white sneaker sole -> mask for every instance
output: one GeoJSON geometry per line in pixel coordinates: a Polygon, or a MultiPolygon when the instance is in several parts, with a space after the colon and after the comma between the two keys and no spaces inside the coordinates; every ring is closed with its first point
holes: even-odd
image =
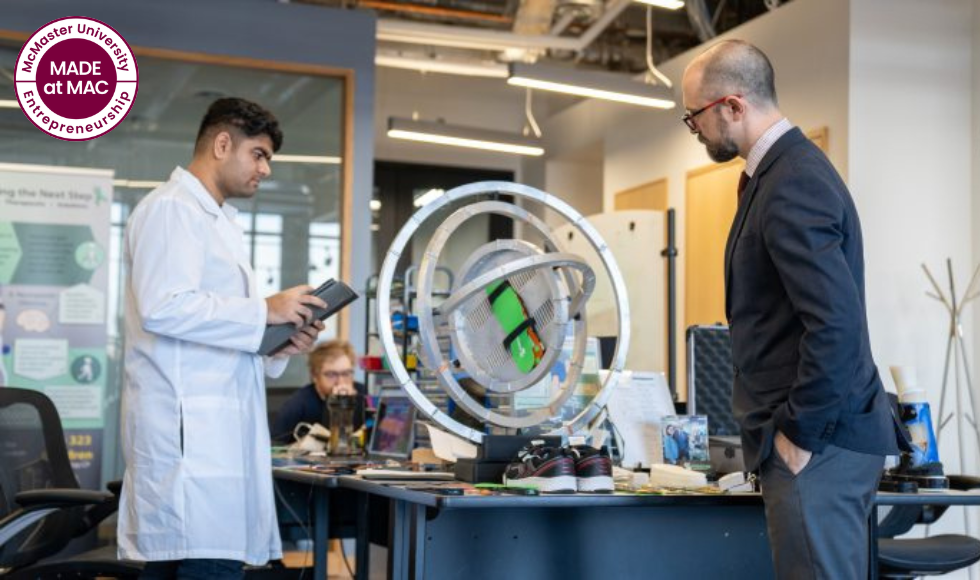
{"type": "Polygon", "coordinates": [[[594,493],[610,493],[614,491],[614,482],[612,476],[596,476],[594,477],[577,479],[577,489],[579,492],[594,493]]]}
{"type": "Polygon", "coordinates": [[[570,475],[569,476],[547,477],[530,477],[510,480],[505,476],[503,481],[505,485],[533,486],[543,493],[575,493],[577,489],[576,477],[570,475]]]}

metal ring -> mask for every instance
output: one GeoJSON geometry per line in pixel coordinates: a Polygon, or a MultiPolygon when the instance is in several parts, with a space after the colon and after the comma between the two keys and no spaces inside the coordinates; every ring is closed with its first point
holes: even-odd
{"type": "MultiPolygon", "coordinates": [[[[411,238],[423,223],[446,205],[480,195],[497,192],[538,202],[555,211],[580,231],[599,256],[612,285],[617,309],[618,339],[609,373],[599,391],[586,408],[559,429],[558,433],[573,433],[588,426],[601,412],[622,372],[630,339],[629,312],[627,292],[622,276],[611,252],[598,232],[585,218],[562,200],[535,188],[508,182],[479,182],[452,189],[432,203],[426,205],[413,215],[397,234],[388,251],[379,274],[377,308],[380,338],[393,375],[406,393],[423,414],[441,426],[476,443],[482,443],[484,434],[455,421],[427,399],[412,379],[404,365],[394,340],[394,334],[390,319],[390,297],[391,287],[398,261],[411,238]]],[[[580,365],[583,352],[574,352],[571,363],[580,365]]]]}

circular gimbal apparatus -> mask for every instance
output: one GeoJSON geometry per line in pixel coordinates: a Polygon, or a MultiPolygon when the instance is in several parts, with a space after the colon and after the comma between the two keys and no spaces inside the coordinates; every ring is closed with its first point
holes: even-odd
{"type": "Polygon", "coordinates": [[[450,417],[426,397],[402,361],[391,319],[391,289],[400,257],[417,232],[441,219],[425,248],[418,272],[418,354],[422,365],[434,374],[440,386],[459,407],[485,424],[512,429],[535,427],[555,417],[571,396],[581,374],[586,347],[586,304],[596,285],[596,273],[581,256],[560,251],[551,227],[524,207],[537,205],[555,212],[574,227],[589,241],[612,285],[617,315],[617,343],[610,370],[593,399],[571,419],[564,421],[559,431],[574,433],[589,427],[600,415],[622,371],[629,344],[629,314],[625,284],[613,256],[597,231],[577,211],[561,200],[535,188],[508,182],[480,182],[452,189],[414,214],[391,243],[378,278],[378,315],[380,339],[394,377],[420,411],[439,426],[479,444],[485,435],[450,417]],[[436,304],[433,283],[442,255],[461,226],[470,219],[490,214],[507,217],[544,241],[540,246],[518,239],[499,239],[477,247],[463,264],[448,297],[436,304]],[[519,410],[506,406],[488,408],[460,383],[461,376],[473,381],[487,393],[498,395],[516,394],[537,387],[549,377],[569,343],[564,380],[556,381],[545,405],[519,410]],[[511,197],[522,205],[490,198],[501,195],[511,197]]]}

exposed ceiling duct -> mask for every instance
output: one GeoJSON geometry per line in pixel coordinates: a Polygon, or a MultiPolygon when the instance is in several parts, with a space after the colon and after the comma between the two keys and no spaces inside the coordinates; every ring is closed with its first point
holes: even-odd
{"type": "Polygon", "coordinates": [[[687,0],[685,10],[669,10],[664,7],[676,5],[664,0],[277,0],[288,2],[353,9],[370,9],[377,12],[378,64],[424,71],[499,77],[508,62],[573,61],[577,67],[635,74],[650,69],[649,62],[662,62],[768,11],[775,9],[790,0],[687,0]],[[644,23],[648,10],[643,1],[659,6],[652,11],[657,33],[651,37],[649,24],[644,23]]]}
{"type": "Polygon", "coordinates": [[[382,41],[483,50],[505,51],[509,49],[516,50],[558,50],[580,52],[587,47],[627,8],[631,5],[631,0],[612,0],[603,14],[579,37],[565,37],[550,33],[538,35],[524,35],[513,32],[483,29],[477,29],[446,25],[428,24],[391,19],[379,19],[377,29],[377,39],[382,41]]]}
{"type": "MultiPolygon", "coordinates": [[[[557,0],[522,0],[518,9],[513,28],[515,34],[523,36],[549,36],[557,5],[557,0]]],[[[505,49],[501,55],[501,59],[505,61],[535,61],[547,49],[540,49],[533,51],[521,49],[505,49]]]]}

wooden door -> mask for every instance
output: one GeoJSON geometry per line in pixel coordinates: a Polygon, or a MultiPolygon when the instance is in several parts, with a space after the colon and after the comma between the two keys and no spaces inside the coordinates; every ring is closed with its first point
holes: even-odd
{"type": "Polygon", "coordinates": [[[666,177],[616,193],[614,197],[614,211],[633,210],[646,210],[665,211],[668,207],[668,183],[666,177]]]}

